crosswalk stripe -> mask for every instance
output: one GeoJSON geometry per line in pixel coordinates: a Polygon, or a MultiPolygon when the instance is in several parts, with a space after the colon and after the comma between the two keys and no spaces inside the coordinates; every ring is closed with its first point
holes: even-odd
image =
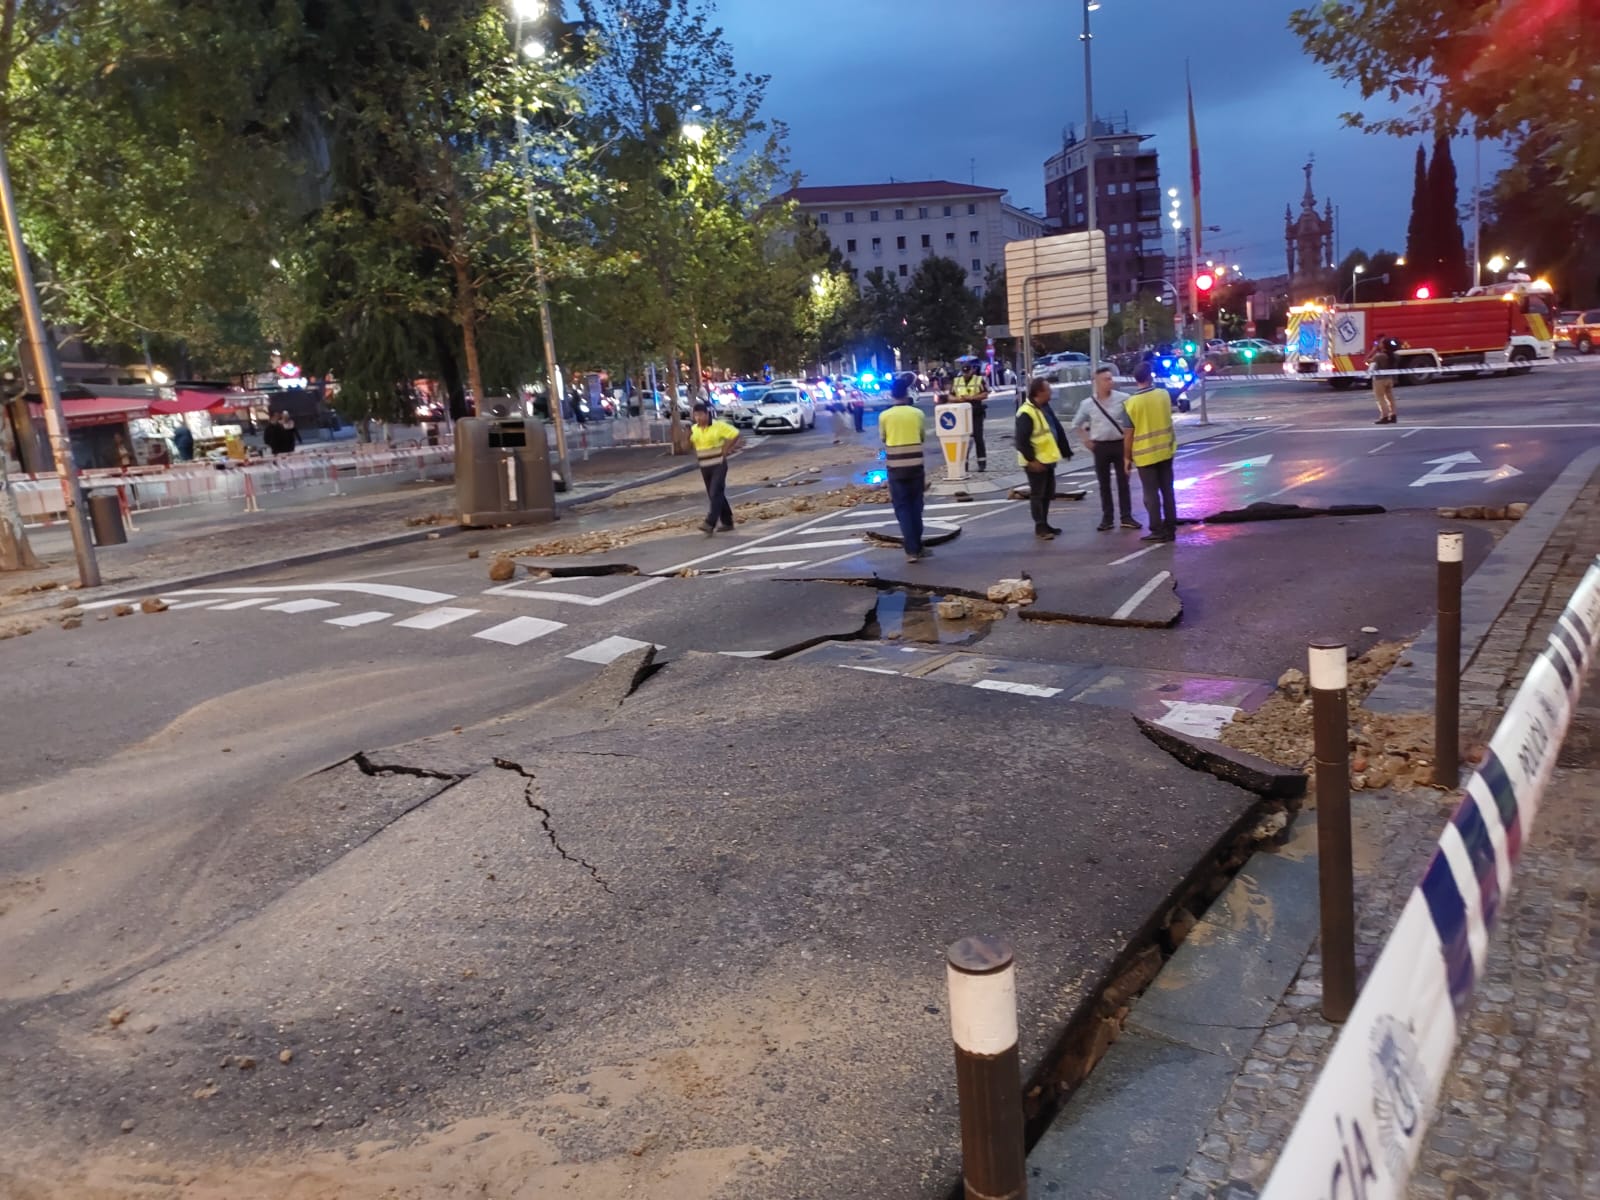
{"type": "Polygon", "coordinates": [[[1036,685],[1010,681],[985,679],[974,682],[972,686],[978,689],[1000,691],[1040,698],[1048,698],[1061,693],[1061,688],[1036,685]]]}
{"type": "Polygon", "coordinates": [[[357,627],[389,619],[393,614],[389,612],[373,610],[325,620],[328,624],[340,627],[350,628],[357,627]]]}
{"type": "Polygon", "coordinates": [[[259,596],[233,601],[215,606],[211,611],[232,611],[269,603],[277,598],[272,596],[259,596]]]}
{"type": "Polygon", "coordinates": [[[739,550],[735,552],[735,556],[760,555],[862,544],[859,538],[847,538],[794,544],[774,544],[739,550]]]}
{"type": "Polygon", "coordinates": [[[215,596],[200,600],[192,600],[168,604],[168,610],[175,611],[191,608],[215,606],[217,602],[215,596]]]}
{"type": "Polygon", "coordinates": [[[608,665],[628,653],[649,647],[653,644],[621,636],[611,636],[566,655],[569,659],[601,665],[608,665]]]}
{"type": "MultiPolygon", "coordinates": [[[[491,641],[510,646],[518,646],[558,631],[566,627],[564,623],[534,617],[520,616],[506,621],[474,634],[475,638],[491,641]]],[[[474,610],[465,610],[469,613],[474,610]]]]}
{"type": "Polygon", "coordinates": [[[283,612],[292,614],[339,606],[337,602],[312,598],[302,598],[264,606],[263,611],[283,612]]]}
{"type": "Polygon", "coordinates": [[[412,617],[395,622],[395,627],[428,630],[434,629],[474,615],[480,610],[470,608],[450,607],[441,607],[422,612],[412,617]]]}

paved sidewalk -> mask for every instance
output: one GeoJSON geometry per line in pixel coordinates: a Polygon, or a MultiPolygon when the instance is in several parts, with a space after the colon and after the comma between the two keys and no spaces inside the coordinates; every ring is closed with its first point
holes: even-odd
{"type": "MultiPolygon", "coordinates": [[[[1600,687],[1592,680],[1574,719],[1531,841],[1523,849],[1513,892],[1505,908],[1410,1193],[1419,1200],[1572,1200],[1600,1196],[1600,1125],[1589,1112],[1600,1091],[1600,1067],[1592,1056],[1600,1027],[1600,845],[1593,833],[1593,812],[1600,803],[1600,687]]],[[[1336,1031],[1320,1019],[1320,957],[1313,947],[1291,988],[1263,1028],[1172,1194],[1180,1200],[1245,1200],[1257,1196],[1334,1041],[1336,1031]]],[[[1587,566],[1600,551],[1600,481],[1598,476],[1583,489],[1485,641],[1463,693],[1478,704],[1463,715],[1463,735],[1486,740],[1587,566]]],[[[1364,978],[1428,860],[1456,798],[1420,791],[1354,793],[1358,968],[1364,978]]]]}

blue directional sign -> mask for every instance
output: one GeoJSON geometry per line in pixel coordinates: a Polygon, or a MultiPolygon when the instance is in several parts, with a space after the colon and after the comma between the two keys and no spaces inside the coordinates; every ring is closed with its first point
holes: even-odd
{"type": "Polygon", "coordinates": [[[957,422],[955,413],[950,412],[946,412],[939,415],[939,422],[942,429],[949,430],[953,430],[956,426],[957,422]]]}

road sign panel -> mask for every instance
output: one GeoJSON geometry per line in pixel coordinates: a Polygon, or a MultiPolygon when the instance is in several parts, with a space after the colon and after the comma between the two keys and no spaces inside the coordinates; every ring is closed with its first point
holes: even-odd
{"type": "Polygon", "coordinates": [[[1071,332],[1103,325],[1109,317],[1105,268],[1105,235],[1101,230],[1007,243],[1005,250],[1009,325],[1020,336],[1029,337],[1048,332],[1071,332]]]}

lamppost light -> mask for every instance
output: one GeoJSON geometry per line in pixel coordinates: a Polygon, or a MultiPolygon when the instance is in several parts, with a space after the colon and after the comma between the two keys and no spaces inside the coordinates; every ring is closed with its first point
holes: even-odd
{"type": "Polygon", "coordinates": [[[1507,261],[1503,255],[1495,254],[1486,264],[1491,271],[1498,273],[1504,269],[1507,261]]]}
{"type": "Polygon", "coordinates": [[[529,39],[522,45],[522,53],[529,59],[540,59],[546,54],[546,48],[542,41],[535,39],[529,39]]]}
{"type": "Polygon", "coordinates": [[[1354,265],[1352,269],[1353,273],[1358,275],[1366,272],[1366,265],[1358,263],[1354,265]]]}
{"type": "Polygon", "coordinates": [[[527,21],[535,21],[540,19],[544,16],[545,10],[544,0],[514,0],[513,6],[515,13],[519,19],[527,21]]]}
{"type": "Polygon", "coordinates": [[[681,131],[684,138],[692,143],[699,144],[704,140],[706,133],[705,128],[697,123],[690,122],[683,124],[681,131]]]}

